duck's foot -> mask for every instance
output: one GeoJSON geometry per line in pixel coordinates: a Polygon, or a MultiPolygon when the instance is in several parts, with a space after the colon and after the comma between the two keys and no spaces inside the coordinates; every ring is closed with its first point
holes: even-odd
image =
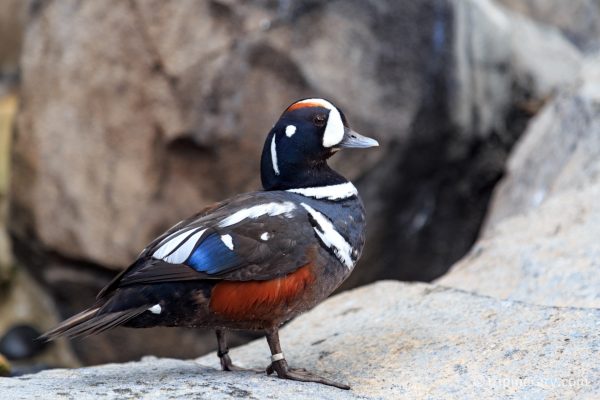
{"type": "Polygon", "coordinates": [[[336,387],[342,389],[348,390],[351,388],[348,385],[336,382],[319,376],[304,369],[295,369],[289,368],[283,355],[279,341],[278,333],[278,329],[274,327],[274,329],[267,331],[267,340],[272,354],[271,358],[272,362],[266,371],[268,375],[276,372],[279,378],[307,382],[314,382],[336,387]]]}
{"type": "Polygon", "coordinates": [[[336,387],[342,389],[349,390],[350,386],[319,376],[301,368],[299,369],[289,368],[285,359],[280,359],[282,360],[275,361],[268,367],[266,372],[269,375],[276,371],[278,378],[287,379],[305,382],[314,382],[336,387]]]}
{"type": "Polygon", "coordinates": [[[223,371],[242,372],[249,372],[262,373],[265,371],[261,369],[246,368],[240,367],[234,364],[228,354],[223,354],[219,353],[221,367],[223,371]]]}
{"type": "Polygon", "coordinates": [[[248,371],[259,373],[264,371],[260,369],[248,369],[244,368],[234,365],[229,355],[228,356],[229,350],[226,341],[225,331],[217,328],[216,332],[218,347],[217,355],[219,356],[220,360],[221,367],[223,371],[231,371],[235,372],[248,371]]]}

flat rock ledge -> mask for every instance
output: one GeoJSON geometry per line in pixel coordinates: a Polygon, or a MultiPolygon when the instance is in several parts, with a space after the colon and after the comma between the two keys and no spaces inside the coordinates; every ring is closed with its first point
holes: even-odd
{"type": "MultiPolygon", "coordinates": [[[[286,381],[251,372],[232,373],[218,371],[215,353],[190,361],[146,357],[142,361],[76,369],[57,369],[20,377],[0,379],[0,398],[5,399],[204,399],[270,399],[285,398],[304,399],[457,398],[466,399],[497,398],[542,399],[597,398],[600,388],[600,309],[539,306],[513,301],[495,299],[441,286],[383,281],[338,295],[287,325],[282,331],[282,344],[287,358],[292,366],[305,368],[351,385],[351,392],[316,384],[286,381]]],[[[249,367],[266,367],[269,355],[266,342],[262,339],[230,351],[237,365],[249,367]]]]}

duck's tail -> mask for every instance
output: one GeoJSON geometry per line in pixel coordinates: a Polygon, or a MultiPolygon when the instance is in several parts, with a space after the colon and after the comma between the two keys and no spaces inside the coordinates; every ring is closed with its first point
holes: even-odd
{"type": "Polygon", "coordinates": [[[70,338],[77,337],[81,337],[96,334],[123,324],[139,315],[148,309],[148,304],[140,307],[113,312],[102,312],[103,307],[99,306],[90,308],[77,314],[61,323],[53,329],[45,333],[38,338],[40,340],[52,341],[60,337],[66,337],[70,338]]]}

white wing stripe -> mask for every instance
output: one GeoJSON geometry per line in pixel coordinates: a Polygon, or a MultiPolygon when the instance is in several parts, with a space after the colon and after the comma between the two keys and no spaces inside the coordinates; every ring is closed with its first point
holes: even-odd
{"type": "Polygon", "coordinates": [[[203,233],[207,230],[206,229],[202,229],[187,239],[185,243],[178,248],[172,253],[168,256],[162,259],[166,262],[174,264],[180,264],[184,262],[188,258],[198,242],[203,233]]]}
{"type": "Polygon", "coordinates": [[[197,228],[192,230],[186,230],[183,232],[178,233],[176,232],[172,234],[167,238],[163,240],[164,244],[161,245],[153,254],[153,258],[162,259],[170,254],[185,238],[190,236],[194,232],[201,228],[197,228]]]}

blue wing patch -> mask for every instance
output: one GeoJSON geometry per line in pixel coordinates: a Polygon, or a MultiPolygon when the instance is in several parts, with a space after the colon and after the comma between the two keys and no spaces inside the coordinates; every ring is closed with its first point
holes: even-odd
{"type": "MultiPolygon", "coordinates": [[[[213,233],[206,237],[192,253],[188,259],[184,263],[197,271],[209,274],[217,274],[222,273],[233,267],[239,266],[241,260],[235,252],[227,246],[220,235],[213,233]]],[[[233,247],[232,241],[230,244],[233,247]]]]}

